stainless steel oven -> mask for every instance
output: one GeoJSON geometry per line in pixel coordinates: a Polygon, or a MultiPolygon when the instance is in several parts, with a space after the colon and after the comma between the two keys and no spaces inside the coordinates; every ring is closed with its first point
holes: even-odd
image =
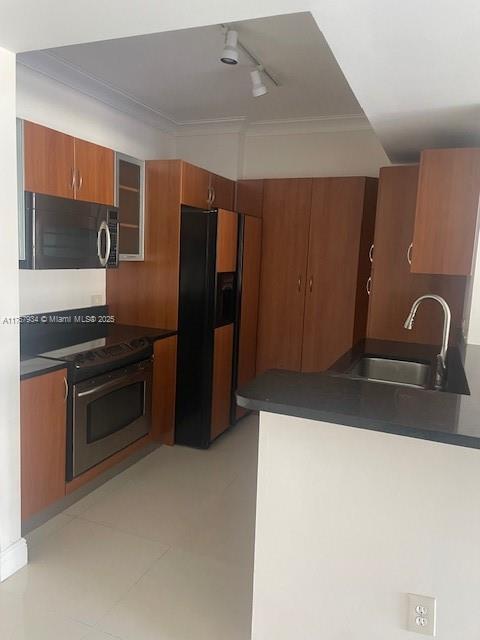
{"type": "Polygon", "coordinates": [[[118,267],[118,212],[115,208],[100,204],[86,202],[29,192],[25,192],[24,224],[20,268],[35,269],[69,269],[118,267]]]}
{"type": "Polygon", "coordinates": [[[75,477],[142,437],[151,431],[151,414],[153,359],[149,358],[131,365],[74,384],[72,398],[72,428],[71,467],[68,471],[69,477],[75,477]]]}

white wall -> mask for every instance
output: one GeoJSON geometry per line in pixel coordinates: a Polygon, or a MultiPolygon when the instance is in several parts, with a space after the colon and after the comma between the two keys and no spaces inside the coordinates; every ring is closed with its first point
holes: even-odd
{"type": "Polygon", "coordinates": [[[480,590],[480,507],[478,497],[480,482],[480,450],[472,449],[313,421],[261,413],[253,613],[253,640],[329,639],[382,640],[407,640],[414,636],[405,630],[407,592],[437,597],[438,640],[477,640],[480,636],[480,620],[478,616],[478,594],[480,590]]]}
{"type": "Polygon", "coordinates": [[[193,127],[193,132],[187,136],[188,127],[184,126],[176,141],[178,157],[197,164],[231,178],[261,178],[357,175],[378,176],[379,168],[390,163],[376,136],[364,118],[341,118],[323,119],[318,120],[280,123],[260,123],[240,128],[237,132],[216,132],[212,125],[207,133],[200,133],[198,126],[193,127]]]}
{"type": "Polygon", "coordinates": [[[238,132],[217,133],[212,131],[208,133],[195,133],[188,135],[181,132],[176,138],[176,153],[177,157],[234,180],[238,178],[241,173],[241,146],[242,138],[238,132]]]}
{"type": "Polygon", "coordinates": [[[18,267],[16,165],[15,84],[15,55],[0,48],[0,138],[1,142],[0,165],[0,217],[1,223],[0,246],[0,269],[2,294],[0,298],[0,342],[1,356],[0,379],[0,581],[7,577],[26,563],[26,544],[21,538],[20,509],[20,437],[19,414],[19,336],[18,323],[6,324],[5,319],[18,317],[18,267]]]}
{"type": "Polygon", "coordinates": [[[244,178],[305,177],[363,175],[377,177],[379,168],[390,163],[377,138],[371,128],[355,131],[320,132],[255,135],[247,135],[245,139],[242,174],[244,178]]]}
{"type": "MultiPolygon", "coordinates": [[[[141,159],[170,158],[175,155],[175,144],[172,136],[110,107],[103,103],[23,66],[18,64],[17,77],[17,117],[33,121],[80,138],[99,144],[141,159]]],[[[92,305],[92,296],[100,294],[105,302],[105,270],[75,270],[20,272],[20,310],[22,314],[92,305]]]]}

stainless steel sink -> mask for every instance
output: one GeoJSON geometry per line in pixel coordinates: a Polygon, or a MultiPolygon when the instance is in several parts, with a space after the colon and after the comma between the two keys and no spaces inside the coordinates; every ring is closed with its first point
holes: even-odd
{"type": "Polygon", "coordinates": [[[432,373],[429,365],[423,363],[391,359],[369,356],[364,356],[347,372],[350,376],[362,378],[369,380],[425,388],[430,386],[432,373]]]}

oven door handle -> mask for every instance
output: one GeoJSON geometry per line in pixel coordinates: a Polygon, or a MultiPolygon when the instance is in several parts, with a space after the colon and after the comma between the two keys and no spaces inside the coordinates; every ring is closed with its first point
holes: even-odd
{"type": "Polygon", "coordinates": [[[110,389],[122,388],[128,384],[137,381],[141,381],[145,379],[145,372],[146,368],[143,368],[128,375],[120,375],[114,379],[106,382],[95,387],[84,391],[76,391],[76,399],[98,394],[110,389]]]}

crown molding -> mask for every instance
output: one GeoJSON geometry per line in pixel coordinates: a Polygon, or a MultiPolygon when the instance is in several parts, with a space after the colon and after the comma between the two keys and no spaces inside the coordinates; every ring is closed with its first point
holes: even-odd
{"type": "Polygon", "coordinates": [[[246,129],[246,136],[286,135],[291,134],[334,133],[352,131],[373,130],[367,118],[363,114],[355,115],[325,116],[287,119],[251,122],[246,129]]]}
{"type": "Polygon", "coordinates": [[[146,105],[127,93],[91,75],[53,53],[45,51],[25,53],[17,57],[17,63],[73,89],[160,130],[178,137],[227,134],[243,134],[247,136],[256,136],[325,133],[367,130],[371,130],[371,126],[364,114],[350,115],[309,117],[248,122],[245,116],[225,118],[185,121],[177,121],[164,113],[146,105]]]}
{"type": "Polygon", "coordinates": [[[117,110],[168,133],[175,133],[177,123],[165,114],[144,104],[132,96],[87,73],[53,53],[41,51],[41,52],[24,53],[17,57],[17,63],[52,79],[90,97],[98,100],[117,110]]]}
{"type": "Polygon", "coordinates": [[[207,120],[188,121],[177,123],[176,135],[180,137],[184,136],[222,134],[237,134],[242,132],[248,124],[246,117],[240,116],[239,117],[211,119],[207,120]]]}

